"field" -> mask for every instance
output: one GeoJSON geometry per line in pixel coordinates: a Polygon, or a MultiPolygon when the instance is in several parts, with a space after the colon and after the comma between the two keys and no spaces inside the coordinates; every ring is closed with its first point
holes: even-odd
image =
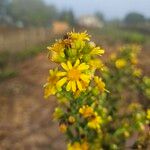
{"type": "MultiPolygon", "coordinates": [[[[11,149],[12,150],[28,149],[37,150],[46,150],[50,149],[55,150],[61,150],[65,149],[65,143],[64,139],[62,135],[58,129],[58,124],[52,121],[52,114],[54,107],[56,104],[54,96],[48,100],[44,100],[43,95],[43,84],[45,83],[48,73],[48,69],[52,68],[57,65],[49,61],[48,62],[46,48],[49,44],[53,42],[56,37],[60,36],[61,38],[62,34],[58,35],[54,35],[51,30],[45,29],[31,29],[27,31],[6,31],[0,39],[0,43],[4,43],[0,47],[0,114],[0,149],[7,150],[11,149]],[[7,34],[11,35],[7,39],[7,34]]],[[[149,60],[150,52],[149,50],[150,46],[150,33],[137,30],[133,31],[131,29],[127,29],[109,26],[107,26],[101,30],[97,29],[89,29],[88,31],[92,36],[92,40],[97,44],[102,46],[106,51],[104,57],[104,61],[107,61],[108,54],[114,51],[122,45],[129,43],[137,43],[142,45],[142,51],[140,55],[140,66],[144,71],[144,75],[150,75],[150,58],[149,60]]],[[[85,29],[79,28],[76,30],[82,31],[85,29]]]]}

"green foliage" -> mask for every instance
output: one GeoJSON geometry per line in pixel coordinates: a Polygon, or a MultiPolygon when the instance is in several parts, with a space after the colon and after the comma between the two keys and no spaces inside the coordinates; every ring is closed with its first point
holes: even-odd
{"type": "Polygon", "coordinates": [[[23,61],[27,59],[32,58],[41,52],[42,48],[43,49],[45,48],[42,46],[37,46],[39,47],[34,47],[30,49],[25,50],[13,53],[8,51],[0,52],[0,81],[14,77],[18,75],[18,73],[15,67],[14,67],[16,63],[23,61]]]}
{"type": "Polygon", "coordinates": [[[13,0],[10,7],[10,15],[15,19],[13,20],[19,21],[23,21],[24,24],[28,26],[29,25],[39,26],[42,25],[46,25],[50,24],[51,21],[57,16],[57,12],[55,7],[53,6],[48,6],[42,1],[44,0],[13,0]]]}
{"type": "MultiPolygon", "coordinates": [[[[115,144],[118,148],[124,149],[125,143],[130,136],[131,138],[136,131],[140,135],[135,140],[133,145],[129,145],[130,148],[134,147],[135,148],[139,147],[144,148],[148,147],[146,141],[148,134],[145,133],[146,127],[148,122],[149,122],[146,118],[146,113],[143,107],[141,100],[148,100],[147,92],[145,92],[150,90],[149,83],[149,78],[142,75],[142,71],[137,66],[138,61],[137,56],[139,52],[140,47],[134,45],[132,46],[129,45],[122,48],[116,53],[111,54],[110,58],[106,64],[107,66],[102,74],[108,89],[110,93],[108,93],[106,97],[107,101],[105,106],[108,110],[108,114],[110,114],[112,118],[112,122],[106,126],[106,132],[107,138],[103,142],[105,149],[112,149],[111,145],[115,144]],[[144,139],[142,142],[138,142],[140,138],[144,139]],[[140,100],[139,98],[140,95],[140,100]]],[[[149,105],[147,105],[146,108],[149,109],[149,105]]]]}
{"type": "Polygon", "coordinates": [[[15,54],[16,61],[20,61],[31,58],[35,56],[41,52],[42,48],[43,47],[38,46],[40,47],[36,47],[29,49],[24,50],[15,54]]]}
{"type": "Polygon", "coordinates": [[[6,12],[9,4],[9,0],[1,0],[0,3],[0,14],[2,14],[6,12]]]}
{"type": "Polygon", "coordinates": [[[150,99],[150,77],[146,76],[143,78],[143,80],[142,89],[145,96],[149,99],[150,99]]]}
{"type": "Polygon", "coordinates": [[[100,12],[96,12],[95,15],[100,21],[105,21],[104,15],[100,12]]]}
{"type": "Polygon", "coordinates": [[[1,69],[5,67],[7,64],[9,60],[11,54],[7,51],[3,51],[5,52],[1,52],[0,55],[0,67],[1,69]]]}
{"type": "Polygon", "coordinates": [[[138,25],[136,24],[141,23],[145,22],[145,17],[141,14],[133,12],[132,12],[128,14],[127,15],[124,20],[125,23],[131,25],[138,25]]]}
{"type": "Polygon", "coordinates": [[[123,38],[126,43],[134,43],[141,44],[145,42],[145,39],[143,35],[139,33],[134,32],[136,33],[132,32],[134,33],[128,33],[128,32],[124,34],[123,38]]]}
{"type": "Polygon", "coordinates": [[[17,74],[18,73],[14,70],[8,69],[6,70],[4,70],[0,71],[0,81],[4,81],[6,79],[12,78],[16,76],[17,74]]]}
{"type": "Polygon", "coordinates": [[[64,21],[68,23],[73,26],[74,24],[75,26],[75,17],[72,11],[70,10],[68,11],[62,11],[60,14],[58,19],[61,21],[64,21]]]}
{"type": "Polygon", "coordinates": [[[148,44],[149,46],[150,40],[149,35],[147,35],[137,29],[133,30],[131,30],[127,28],[123,28],[119,26],[115,25],[106,24],[103,28],[103,29],[100,30],[96,29],[91,29],[90,31],[95,37],[96,42],[99,43],[106,43],[108,45],[112,46],[118,43],[127,44],[148,44]]]}

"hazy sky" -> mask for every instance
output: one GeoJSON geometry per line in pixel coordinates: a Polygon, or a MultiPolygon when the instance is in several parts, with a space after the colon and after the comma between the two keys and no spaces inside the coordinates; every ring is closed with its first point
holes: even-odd
{"type": "Polygon", "coordinates": [[[57,8],[62,9],[68,9],[72,8],[76,15],[79,15],[90,14],[94,12],[99,11],[103,12],[103,13],[107,19],[116,18],[122,18],[126,14],[129,12],[134,11],[139,12],[150,18],[150,0],[45,0],[46,2],[50,4],[54,4],[57,8]]]}

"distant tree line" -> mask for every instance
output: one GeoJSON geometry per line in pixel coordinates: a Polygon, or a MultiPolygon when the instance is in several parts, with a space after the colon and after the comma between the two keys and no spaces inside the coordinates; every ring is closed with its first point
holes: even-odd
{"type": "Polygon", "coordinates": [[[130,12],[132,13],[127,14],[125,18],[124,19],[124,23],[126,23],[128,25],[134,25],[146,23],[146,22],[150,20],[146,18],[145,17],[145,16],[139,13],[134,12],[130,12]]]}
{"type": "MultiPolygon", "coordinates": [[[[56,20],[64,21],[68,23],[73,26],[74,24],[75,26],[76,20],[74,14],[72,10],[58,11],[56,7],[52,5],[48,5],[42,0],[0,0],[0,25],[4,23],[6,24],[13,25],[18,22],[22,23],[24,27],[25,26],[50,26],[53,21],[56,20]]],[[[134,12],[130,12],[132,13],[127,14],[123,20],[120,21],[118,21],[127,25],[133,25],[142,24],[148,22],[150,22],[150,19],[145,18],[145,16],[139,13],[134,12]]],[[[106,21],[103,14],[100,12],[96,12],[95,15],[100,21],[106,22],[106,21]]]]}
{"type": "Polygon", "coordinates": [[[8,20],[5,18],[10,17],[13,21],[14,22],[21,22],[25,25],[23,26],[50,26],[51,24],[54,20],[58,20],[65,21],[72,25],[75,23],[75,18],[73,13],[71,10],[59,12],[56,8],[55,6],[45,4],[43,0],[0,0],[0,25],[2,22],[6,22],[8,20]]]}

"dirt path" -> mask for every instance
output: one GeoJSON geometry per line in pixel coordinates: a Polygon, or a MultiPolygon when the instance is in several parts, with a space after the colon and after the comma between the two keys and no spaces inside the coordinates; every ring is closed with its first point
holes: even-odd
{"type": "Polygon", "coordinates": [[[0,149],[5,150],[27,150],[25,149],[32,150],[60,150],[61,146],[61,150],[65,149],[65,146],[62,135],[58,132],[57,124],[51,121],[51,115],[55,105],[55,100],[53,97],[47,101],[43,99],[43,91],[42,86],[44,83],[48,74],[48,69],[55,66],[54,64],[50,64],[46,58],[46,54],[41,54],[36,57],[30,60],[26,61],[22,64],[18,64],[17,67],[19,74],[17,77],[0,83],[0,149]]]}

